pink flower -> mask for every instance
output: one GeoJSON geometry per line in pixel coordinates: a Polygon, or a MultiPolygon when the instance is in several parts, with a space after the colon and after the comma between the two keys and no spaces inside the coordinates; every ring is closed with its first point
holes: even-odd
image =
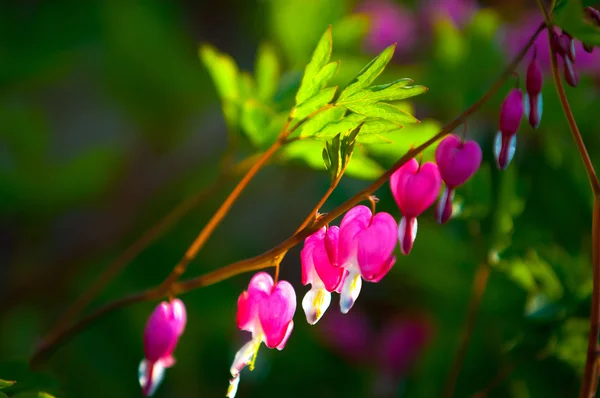
{"type": "Polygon", "coordinates": [[[524,108],[525,114],[531,126],[534,128],[538,127],[542,116],[543,104],[542,92],[543,78],[541,69],[537,60],[537,51],[536,51],[527,69],[526,82],[526,92],[524,100],[524,108]]]}
{"type": "Polygon", "coordinates": [[[169,303],[165,302],[161,302],[156,308],[149,318],[144,331],[144,350],[145,358],[141,362],[138,371],[138,377],[144,396],[152,396],[163,378],[165,369],[174,365],[175,361],[172,355],[179,339],[185,327],[186,321],[186,312],[185,307],[182,301],[178,299],[174,299],[169,303]]]}
{"type": "Polygon", "coordinates": [[[246,365],[250,365],[252,371],[255,358],[262,341],[270,348],[283,349],[293,329],[293,318],[296,308],[296,296],[292,285],[286,281],[280,281],[275,285],[272,277],[264,272],[259,272],[253,276],[246,291],[242,292],[238,299],[238,309],[236,319],[238,328],[252,333],[252,339],[237,352],[230,370],[232,377],[227,393],[227,397],[233,398],[236,394],[239,382],[239,374],[246,365]]]}
{"type": "Polygon", "coordinates": [[[502,105],[499,124],[500,130],[496,136],[494,148],[494,152],[498,166],[501,170],[505,170],[512,159],[516,149],[516,134],[524,113],[524,107],[523,94],[521,89],[513,88],[506,97],[502,105]]]}
{"type": "Polygon", "coordinates": [[[373,215],[368,207],[360,205],[349,210],[342,220],[339,232],[338,249],[339,263],[348,273],[341,290],[340,304],[341,312],[346,313],[351,309],[360,292],[363,279],[370,282],[378,282],[386,275],[396,261],[393,253],[396,243],[396,234],[397,224],[391,215],[383,212],[373,215]]]}
{"type": "Polygon", "coordinates": [[[305,240],[304,247],[301,252],[302,274],[302,281],[303,285],[311,284],[311,288],[304,297],[302,304],[308,323],[314,325],[320,318],[330,305],[331,299],[331,292],[335,291],[340,292],[342,286],[343,280],[347,273],[345,269],[338,266],[337,260],[338,256],[338,245],[339,227],[333,226],[328,229],[324,227],[319,230],[310,236],[305,240]]]}
{"type": "Polygon", "coordinates": [[[436,215],[439,223],[442,224],[449,220],[452,214],[452,201],[454,194],[454,189],[463,184],[477,171],[480,166],[482,158],[482,154],[481,149],[478,143],[474,141],[463,141],[455,135],[449,135],[441,141],[436,150],[436,161],[442,179],[445,183],[446,187],[440,199],[436,208],[436,215]]]}
{"type": "Polygon", "coordinates": [[[433,204],[438,195],[441,185],[441,177],[437,165],[428,161],[420,167],[416,159],[412,159],[397,170],[390,178],[390,187],[393,195],[403,215],[399,225],[398,234],[401,250],[403,254],[408,254],[412,248],[417,232],[417,217],[433,204]]]}

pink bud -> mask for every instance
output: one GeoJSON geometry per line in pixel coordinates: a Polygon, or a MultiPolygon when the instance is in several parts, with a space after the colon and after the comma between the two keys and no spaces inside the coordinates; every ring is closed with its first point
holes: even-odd
{"type": "Polygon", "coordinates": [[[499,126],[500,124],[500,131],[505,135],[511,135],[516,134],[524,113],[523,92],[519,89],[515,88],[509,92],[504,101],[501,108],[499,126]]]}
{"type": "Polygon", "coordinates": [[[570,86],[575,87],[578,85],[579,77],[579,73],[577,69],[576,68],[575,64],[570,61],[569,58],[564,58],[564,76],[565,80],[570,86]]]}
{"type": "Polygon", "coordinates": [[[428,208],[432,205],[439,193],[441,182],[441,178],[438,166],[431,162],[427,162],[420,167],[416,159],[412,159],[397,170],[390,178],[390,186],[393,195],[403,215],[403,219],[401,220],[398,233],[402,254],[408,254],[412,248],[413,242],[416,237],[417,227],[417,223],[416,218],[428,208]]]}
{"type": "Polygon", "coordinates": [[[495,139],[494,148],[494,154],[496,158],[498,168],[501,170],[505,170],[514,156],[516,149],[516,134],[510,135],[503,134],[500,130],[496,135],[495,139]]]}
{"type": "MultiPolygon", "coordinates": [[[[596,26],[600,26],[600,11],[590,6],[584,8],[584,13],[588,20],[592,22],[592,24],[596,26]]],[[[594,46],[594,45],[586,43],[583,43],[583,46],[586,52],[591,53],[593,52],[594,46]]]]}
{"type": "Polygon", "coordinates": [[[149,318],[144,331],[144,350],[145,358],[140,365],[139,372],[139,379],[143,394],[146,396],[152,395],[162,380],[164,373],[164,369],[173,365],[175,361],[172,356],[174,350],[186,324],[186,314],[185,307],[182,301],[178,299],[174,299],[169,303],[165,302],[161,302],[156,308],[149,318]]]}
{"type": "Polygon", "coordinates": [[[558,38],[558,46],[560,49],[560,55],[566,59],[568,58],[573,64],[576,59],[575,42],[574,38],[567,32],[563,32],[558,38]]]}
{"type": "Polygon", "coordinates": [[[529,65],[527,70],[526,85],[527,92],[524,98],[524,108],[525,114],[530,124],[533,128],[537,128],[540,124],[543,108],[543,99],[541,91],[542,89],[542,72],[535,56],[534,57],[529,65]]]}
{"type": "Polygon", "coordinates": [[[391,215],[383,212],[373,215],[368,207],[360,205],[348,211],[341,222],[339,236],[339,262],[348,272],[341,291],[340,305],[342,313],[347,313],[353,305],[360,292],[363,279],[370,282],[378,282],[386,275],[396,261],[393,252],[396,245],[396,236],[397,224],[391,215]]]}

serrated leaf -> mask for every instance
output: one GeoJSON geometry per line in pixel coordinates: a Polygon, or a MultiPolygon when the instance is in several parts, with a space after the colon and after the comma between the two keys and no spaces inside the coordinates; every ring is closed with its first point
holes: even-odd
{"type": "Polygon", "coordinates": [[[15,384],[17,382],[13,381],[0,379],[0,389],[6,388],[11,386],[15,384]]]}
{"type": "Polygon", "coordinates": [[[318,113],[312,117],[300,126],[292,136],[298,136],[304,138],[309,137],[313,135],[319,131],[325,126],[329,123],[336,121],[342,118],[346,112],[345,108],[338,106],[332,106],[332,107],[318,113]]]}
{"type": "Polygon", "coordinates": [[[267,129],[274,116],[274,112],[268,107],[255,100],[250,99],[245,101],[241,113],[241,126],[243,130],[254,145],[261,147],[272,141],[272,137],[267,135],[267,129]]]}
{"type": "Polygon", "coordinates": [[[394,82],[387,84],[375,86],[360,90],[354,94],[342,100],[338,100],[337,103],[341,105],[360,103],[368,104],[383,101],[389,102],[402,100],[419,95],[428,91],[427,87],[419,85],[412,86],[408,86],[408,84],[413,83],[412,79],[401,79],[394,82]]]}
{"type": "Polygon", "coordinates": [[[311,61],[307,64],[300,87],[296,95],[296,104],[299,104],[318,93],[322,87],[323,82],[315,81],[315,77],[325,66],[329,61],[332,49],[332,33],[331,26],[329,26],[321,38],[312,56],[311,61]]]}
{"type": "Polygon", "coordinates": [[[323,88],[329,80],[335,76],[339,69],[340,61],[335,61],[327,64],[315,75],[313,79],[313,83],[315,87],[319,87],[319,90],[323,88]]]}
{"type": "Polygon", "coordinates": [[[340,101],[348,97],[362,89],[368,87],[383,71],[393,56],[396,45],[394,44],[385,49],[376,57],[372,60],[364,67],[350,84],[343,91],[340,96],[340,101]]]}
{"type": "Polygon", "coordinates": [[[199,54],[200,58],[206,67],[216,87],[218,93],[221,98],[228,99],[233,99],[239,97],[238,81],[239,75],[239,71],[236,63],[229,55],[221,53],[214,47],[207,44],[200,45],[199,54]]]}
{"type": "Polygon", "coordinates": [[[291,113],[291,117],[298,120],[303,119],[308,116],[312,113],[326,105],[332,100],[335,95],[338,86],[327,88],[322,90],[314,96],[294,108],[291,113]]]}
{"type": "Polygon", "coordinates": [[[280,65],[273,46],[267,43],[264,43],[259,46],[255,68],[255,77],[257,89],[257,97],[263,101],[270,101],[276,93],[280,76],[280,65]]]}
{"type": "Polygon", "coordinates": [[[385,103],[373,103],[371,104],[358,103],[348,104],[342,105],[353,112],[370,117],[384,119],[398,124],[409,123],[415,123],[419,122],[418,119],[397,107],[393,105],[385,103]]]}
{"type": "Polygon", "coordinates": [[[381,119],[376,119],[369,118],[366,121],[357,137],[356,142],[363,144],[389,144],[394,142],[392,135],[399,133],[403,126],[387,120],[381,119]]]}
{"type": "Polygon", "coordinates": [[[357,114],[350,114],[342,119],[328,123],[320,130],[315,134],[314,138],[321,140],[328,140],[332,138],[341,133],[345,133],[354,129],[360,125],[366,118],[366,116],[357,114]]]}
{"type": "Polygon", "coordinates": [[[574,37],[585,43],[597,46],[600,46],[600,28],[586,19],[584,16],[584,4],[578,0],[565,1],[565,4],[555,10],[554,21],[560,28],[566,31],[574,37]]]}

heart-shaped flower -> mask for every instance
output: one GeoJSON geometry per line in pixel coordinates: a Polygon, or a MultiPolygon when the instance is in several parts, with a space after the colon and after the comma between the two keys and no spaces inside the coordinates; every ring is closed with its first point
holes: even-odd
{"type": "Polygon", "coordinates": [[[293,329],[293,318],[296,308],[296,296],[292,285],[286,281],[280,281],[275,285],[271,276],[264,272],[259,272],[252,278],[246,291],[242,292],[238,299],[238,308],[236,319],[237,326],[241,329],[252,333],[252,340],[246,344],[237,352],[230,370],[232,377],[228,391],[227,396],[233,398],[236,394],[239,382],[239,374],[246,365],[250,365],[252,370],[256,355],[262,341],[270,348],[283,349],[293,329]]]}
{"type": "Polygon", "coordinates": [[[393,252],[396,245],[396,237],[397,225],[394,219],[390,214],[383,212],[373,215],[368,207],[359,205],[348,211],[341,222],[340,227],[338,244],[339,256],[339,263],[349,273],[345,278],[341,291],[340,304],[342,313],[347,313],[353,305],[360,292],[363,279],[370,282],[378,282],[386,275],[396,261],[393,252]]]}
{"type": "Polygon", "coordinates": [[[436,216],[439,223],[444,223],[449,220],[452,214],[452,201],[455,188],[463,184],[477,171],[480,166],[482,158],[482,152],[478,143],[474,141],[463,141],[458,137],[454,135],[449,135],[441,141],[436,150],[436,160],[442,180],[446,183],[446,187],[436,209],[436,216]]]}
{"type": "Polygon", "coordinates": [[[399,227],[398,234],[401,250],[403,254],[408,254],[412,248],[413,243],[417,232],[417,217],[433,204],[439,193],[441,185],[441,178],[438,166],[433,163],[428,162],[420,166],[416,159],[412,159],[405,164],[390,176],[390,187],[393,195],[403,215],[399,227]]]}
{"type": "Polygon", "coordinates": [[[302,306],[305,312],[308,323],[312,325],[317,322],[330,305],[331,299],[331,292],[340,291],[343,279],[347,273],[345,269],[339,266],[338,261],[338,243],[339,229],[336,225],[327,229],[324,227],[309,236],[305,241],[304,246],[301,252],[302,274],[302,281],[303,285],[312,284],[311,288],[306,294],[302,302],[302,306]]]}
{"type": "Polygon", "coordinates": [[[502,105],[499,124],[500,130],[496,136],[494,146],[494,152],[498,166],[501,170],[505,170],[508,166],[514,155],[516,148],[516,133],[518,129],[524,113],[524,105],[523,94],[521,90],[513,88],[506,97],[502,105]]]}

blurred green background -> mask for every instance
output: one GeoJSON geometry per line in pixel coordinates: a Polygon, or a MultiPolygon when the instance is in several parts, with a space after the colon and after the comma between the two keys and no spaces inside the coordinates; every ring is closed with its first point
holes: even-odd
{"type": "MultiPolygon", "coordinates": [[[[241,69],[252,71],[260,43],[271,43],[283,72],[280,88],[296,84],[317,42],[328,25],[333,24],[333,60],[342,60],[333,84],[345,85],[376,53],[398,41],[396,56],[378,83],[409,77],[431,89],[407,104],[423,122],[388,136],[393,143],[358,147],[355,170],[346,177],[321,211],[331,210],[380,174],[412,146],[422,142],[484,94],[541,20],[533,1],[421,1],[269,0],[249,1],[21,0],[0,3],[0,378],[18,380],[8,393],[40,388],[62,397],[141,397],[137,380],[144,323],[157,302],[137,304],[109,314],[64,345],[33,374],[26,370],[27,358],[60,315],[116,257],[179,202],[209,186],[211,194],[132,261],[88,308],[161,282],[240,177],[218,178],[220,171],[260,151],[261,146],[224,122],[217,91],[198,55],[199,43],[209,43],[232,57],[241,69]]],[[[543,34],[538,55],[545,69],[544,112],[538,131],[522,122],[516,156],[506,173],[496,170],[491,148],[501,102],[513,79],[468,122],[467,136],[481,143],[485,160],[478,174],[457,192],[458,217],[441,228],[430,211],[419,219],[419,233],[410,257],[400,255],[391,273],[378,284],[366,284],[354,309],[346,317],[337,314],[337,297],[316,327],[308,326],[299,304],[293,334],[282,352],[261,347],[255,371],[243,370],[238,397],[439,397],[457,349],[476,270],[493,252],[496,257],[454,396],[466,398],[490,387],[489,397],[572,397],[577,391],[585,357],[591,284],[590,255],[592,195],[549,75],[543,34]]],[[[184,276],[200,275],[237,260],[259,254],[291,235],[327,188],[329,180],[320,163],[322,143],[314,141],[314,151],[286,149],[254,179],[184,276]]],[[[222,397],[227,389],[231,360],[249,336],[235,327],[236,300],[251,276],[247,274],[184,295],[189,323],[176,352],[177,365],[168,370],[156,397],[222,397]]],[[[566,90],[593,162],[600,166],[600,138],[596,113],[600,106],[600,50],[589,56],[578,47],[579,87],[566,90]]],[[[280,275],[294,284],[299,302],[308,288],[300,285],[299,246],[285,257],[280,275]]],[[[379,209],[401,218],[387,186],[378,191],[379,209]]],[[[530,53],[518,70],[523,76],[530,53]]]]}

